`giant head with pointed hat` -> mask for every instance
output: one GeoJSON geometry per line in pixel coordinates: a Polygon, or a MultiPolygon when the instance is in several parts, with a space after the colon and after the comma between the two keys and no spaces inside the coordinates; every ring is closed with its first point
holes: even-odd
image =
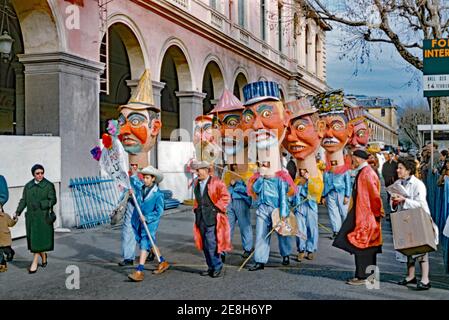
{"type": "Polygon", "coordinates": [[[226,158],[233,158],[244,149],[245,144],[241,128],[242,114],[245,108],[240,100],[229,90],[225,89],[217,104],[211,112],[209,113],[214,116],[214,128],[219,130],[223,145],[223,150],[226,158]]]}
{"type": "Polygon", "coordinates": [[[286,109],[290,111],[291,117],[287,130],[286,136],[283,142],[283,145],[294,158],[298,160],[303,160],[312,155],[315,157],[315,153],[317,152],[324,134],[324,129],[325,125],[324,121],[319,118],[317,109],[312,104],[309,97],[302,97],[299,99],[285,104],[286,109]]]}
{"type": "Polygon", "coordinates": [[[206,161],[210,163],[215,162],[218,158],[220,154],[220,149],[219,144],[220,136],[213,127],[213,115],[201,115],[197,117],[196,116],[195,121],[193,141],[194,146],[196,155],[196,159],[200,161],[206,161]]]}
{"type": "MultiPolygon", "coordinates": [[[[127,104],[119,106],[120,116],[119,115],[120,134],[120,138],[125,150],[131,155],[145,155],[152,149],[156,142],[157,138],[162,126],[161,120],[159,119],[160,109],[154,104],[151,77],[149,70],[147,69],[140,79],[138,86],[136,90],[127,104]]],[[[145,167],[149,164],[141,163],[138,167],[145,167]]]]}

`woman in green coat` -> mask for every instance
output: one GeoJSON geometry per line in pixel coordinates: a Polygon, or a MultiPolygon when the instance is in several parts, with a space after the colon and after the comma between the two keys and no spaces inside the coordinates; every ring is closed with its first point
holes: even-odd
{"type": "Polygon", "coordinates": [[[44,169],[42,165],[36,164],[31,169],[34,179],[27,183],[24,188],[22,197],[16,211],[18,217],[26,207],[27,209],[25,216],[26,220],[26,229],[28,249],[34,254],[33,261],[28,271],[30,273],[35,273],[38,268],[39,255],[42,260],[41,266],[44,267],[47,265],[47,256],[46,252],[54,250],[54,230],[53,225],[55,217],[53,211],[53,206],[57,203],[55,188],[51,182],[44,178],[44,169]]]}

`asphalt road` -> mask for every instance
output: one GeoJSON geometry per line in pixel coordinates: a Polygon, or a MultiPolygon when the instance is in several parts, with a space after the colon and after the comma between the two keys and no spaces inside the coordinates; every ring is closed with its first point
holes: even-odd
{"type": "MultiPolygon", "coordinates": [[[[198,273],[206,269],[205,259],[202,253],[195,249],[192,234],[193,216],[188,206],[183,208],[166,212],[161,221],[158,233],[158,243],[163,254],[171,265],[171,269],[160,275],[154,275],[149,272],[156,267],[156,263],[147,263],[146,268],[146,279],[140,283],[128,282],[127,274],[132,272],[132,267],[120,267],[116,264],[120,259],[120,229],[107,226],[86,230],[73,229],[70,233],[56,233],[55,250],[48,255],[48,266],[44,269],[40,268],[36,274],[28,274],[27,269],[31,261],[31,255],[26,248],[26,239],[15,240],[13,244],[16,254],[14,261],[10,263],[8,272],[0,274],[0,299],[143,299],[217,299],[221,300],[268,299],[402,299],[449,299],[449,275],[444,273],[442,252],[431,253],[431,279],[433,287],[428,291],[416,291],[414,287],[403,287],[396,284],[405,274],[406,265],[395,260],[389,221],[384,221],[383,226],[384,243],[383,253],[378,256],[378,263],[380,274],[379,288],[355,287],[345,284],[345,279],[352,277],[354,270],[354,257],[331,246],[330,235],[324,228],[320,228],[319,250],[315,260],[298,263],[292,253],[290,266],[282,266],[276,236],[272,237],[270,261],[264,270],[252,272],[245,269],[237,271],[243,260],[238,227],[234,235],[234,251],[227,257],[223,278],[201,277],[198,273]],[[79,269],[79,289],[68,289],[66,284],[72,285],[76,284],[73,279],[79,269]]],[[[329,227],[326,208],[320,207],[319,221],[325,226],[329,227]]],[[[255,221],[253,213],[253,227],[255,221]]]]}

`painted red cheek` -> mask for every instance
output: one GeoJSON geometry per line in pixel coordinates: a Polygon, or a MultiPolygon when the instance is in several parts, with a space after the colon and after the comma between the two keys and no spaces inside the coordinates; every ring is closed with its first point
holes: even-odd
{"type": "Polygon", "coordinates": [[[147,129],[143,126],[136,128],[132,128],[131,130],[133,134],[137,137],[142,144],[146,143],[148,135],[147,133],[147,129]]]}
{"type": "Polygon", "coordinates": [[[131,126],[127,122],[124,126],[120,127],[120,135],[131,134],[131,126]]]}

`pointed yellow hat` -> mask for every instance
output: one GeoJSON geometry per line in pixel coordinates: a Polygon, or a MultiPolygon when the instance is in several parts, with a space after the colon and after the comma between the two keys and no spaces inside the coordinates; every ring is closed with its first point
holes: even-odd
{"type": "Polygon", "coordinates": [[[123,108],[128,108],[138,110],[150,109],[157,112],[160,112],[160,108],[155,105],[154,103],[152,86],[151,75],[149,69],[146,69],[139,81],[138,85],[127,104],[119,106],[119,112],[123,108]]]}

